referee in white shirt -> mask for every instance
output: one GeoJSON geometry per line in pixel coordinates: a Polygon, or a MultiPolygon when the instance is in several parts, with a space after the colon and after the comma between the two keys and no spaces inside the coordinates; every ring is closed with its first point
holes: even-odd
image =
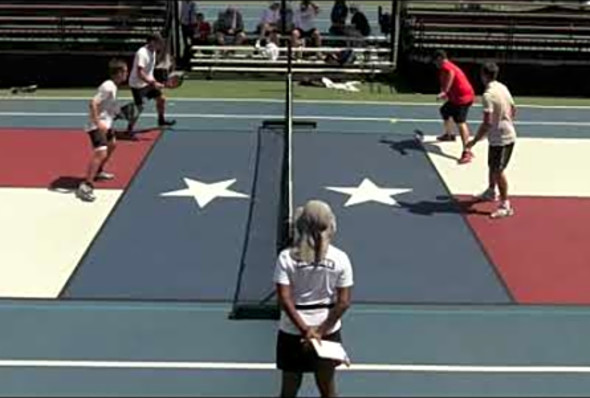
{"type": "MultiPolygon", "coordinates": [[[[134,101],[140,113],[143,111],[144,103],[144,99],[155,99],[158,116],[158,125],[161,127],[167,127],[175,125],[175,120],[165,120],[165,108],[166,100],[162,90],[165,86],[165,84],[156,80],[154,75],[157,51],[162,51],[164,48],[164,40],[160,34],[154,33],[148,37],[147,44],[142,47],[136,52],[131,72],[129,78],[129,85],[131,89],[134,101]]],[[[130,120],[128,127],[128,133],[133,136],[133,131],[135,120],[130,120]]]]}
{"type": "Polygon", "coordinates": [[[281,397],[296,397],[304,373],[314,372],[316,383],[322,397],[331,397],[336,396],[334,375],[337,362],[319,358],[310,342],[312,338],[340,342],[341,318],[350,305],[351,288],[353,284],[353,273],[351,263],[346,253],[330,244],[336,230],[336,219],[329,206],[323,202],[312,199],[304,207],[298,209],[295,216],[295,237],[293,247],[284,250],[279,254],[274,275],[278,297],[282,310],[277,342],[277,367],[282,370],[282,380],[281,397]]]}

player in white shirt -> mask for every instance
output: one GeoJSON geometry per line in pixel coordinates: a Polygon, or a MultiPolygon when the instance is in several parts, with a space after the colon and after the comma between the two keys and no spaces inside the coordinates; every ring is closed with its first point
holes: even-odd
{"type": "Polygon", "coordinates": [[[513,215],[514,211],[508,199],[508,181],[504,171],[511,158],[516,139],[516,131],[513,121],[516,115],[515,103],[509,90],[505,85],[497,81],[499,70],[497,64],[489,62],[483,65],[480,74],[482,81],[486,88],[482,98],[483,108],[483,121],[475,137],[467,144],[470,149],[487,134],[489,143],[488,165],[489,169],[488,187],[478,199],[488,201],[496,201],[496,187],[499,187],[500,203],[498,209],[491,214],[491,218],[501,218],[513,215]]]}
{"type": "MultiPolygon", "coordinates": [[[[158,126],[163,127],[173,126],[175,121],[165,119],[165,109],[166,99],[162,91],[166,84],[156,81],[154,75],[157,59],[157,52],[164,50],[164,41],[160,34],[154,33],[148,37],[147,44],[142,47],[136,52],[131,72],[129,78],[129,85],[131,89],[135,104],[138,108],[140,114],[143,110],[144,104],[144,98],[156,100],[156,105],[158,116],[158,126]]],[[[129,121],[128,130],[129,134],[133,135],[134,124],[136,120],[129,121]]]]}
{"type": "Polygon", "coordinates": [[[317,386],[322,396],[336,396],[334,375],[337,362],[319,358],[310,342],[313,339],[341,342],[341,318],[350,305],[351,288],[353,284],[353,275],[352,266],[347,254],[330,243],[336,231],[336,219],[329,206],[323,202],[312,199],[304,207],[298,209],[295,215],[295,235],[293,247],[284,250],[279,254],[274,275],[278,297],[282,310],[277,342],[277,367],[282,370],[282,382],[281,397],[295,397],[301,385],[303,373],[314,372],[317,386]]]}
{"type": "Polygon", "coordinates": [[[79,185],[76,195],[81,199],[85,201],[94,201],[93,185],[95,180],[110,180],[115,176],[102,170],[115,149],[116,143],[115,135],[112,129],[114,120],[120,110],[117,100],[117,95],[118,87],[127,80],[128,71],[127,64],[123,61],[114,59],[109,62],[109,71],[110,79],[101,84],[96,95],[92,99],[89,104],[89,120],[85,130],[88,134],[93,148],[93,153],[88,166],[85,180],[79,185]]]}

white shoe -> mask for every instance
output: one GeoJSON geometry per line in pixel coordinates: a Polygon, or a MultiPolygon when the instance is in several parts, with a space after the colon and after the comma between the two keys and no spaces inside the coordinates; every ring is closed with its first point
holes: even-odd
{"type": "Polygon", "coordinates": [[[475,198],[480,201],[495,201],[498,199],[498,195],[495,191],[488,188],[481,194],[476,196],[475,198]]]}
{"type": "Polygon", "coordinates": [[[495,219],[503,218],[508,217],[514,215],[514,210],[512,207],[508,206],[500,206],[497,210],[490,215],[490,218],[495,219]]]}
{"type": "Polygon", "coordinates": [[[82,182],[76,191],[76,196],[82,200],[86,202],[91,202],[95,201],[96,197],[93,192],[93,187],[91,186],[85,182],[82,182]]]}
{"type": "Polygon", "coordinates": [[[99,173],[98,173],[95,178],[95,181],[106,181],[113,180],[115,177],[115,175],[111,173],[105,172],[107,171],[103,171],[99,173]]]}

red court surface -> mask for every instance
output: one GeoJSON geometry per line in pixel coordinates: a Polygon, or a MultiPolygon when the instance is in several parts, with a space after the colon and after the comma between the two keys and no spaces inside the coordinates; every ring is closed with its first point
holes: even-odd
{"type": "MultiPolygon", "coordinates": [[[[510,199],[516,212],[513,217],[500,220],[492,220],[481,213],[490,213],[495,205],[491,203],[480,203],[472,206],[466,217],[516,301],[521,304],[590,304],[590,290],[587,286],[590,276],[590,237],[587,229],[590,224],[590,199],[574,198],[542,198],[519,197],[510,199]]],[[[461,202],[467,201],[467,197],[460,197],[461,202]]]]}
{"type": "MultiPolygon", "coordinates": [[[[84,175],[91,153],[90,141],[86,133],[81,129],[0,129],[0,187],[40,188],[38,187],[73,188],[84,175]]],[[[121,189],[126,187],[159,136],[161,131],[155,130],[138,135],[138,141],[127,141],[119,138],[115,155],[109,162],[109,171],[117,175],[116,180],[97,183],[97,188],[121,189]]]]}

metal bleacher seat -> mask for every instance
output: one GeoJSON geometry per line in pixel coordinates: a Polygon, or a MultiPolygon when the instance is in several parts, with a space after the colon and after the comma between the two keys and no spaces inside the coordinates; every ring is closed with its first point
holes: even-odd
{"type": "Polygon", "coordinates": [[[403,51],[410,60],[426,61],[435,48],[451,49],[456,60],[470,61],[485,58],[502,62],[530,64],[535,63],[572,65],[588,63],[586,55],[590,48],[590,9],[578,1],[530,1],[526,2],[508,1],[463,2],[463,7],[457,7],[457,2],[407,2],[403,15],[404,22],[403,51]]]}
{"type": "MultiPolygon", "coordinates": [[[[297,57],[293,64],[293,73],[362,74],[383,74],[391,71],[395,66],[391,56],[391,43],[389,35],[380,33],[380,26],[376,24],[377,18],[372,18],[373,14],[377,15],[377,7],[368,8],[368,15],[374,34],[364,37],[339,36],[328,33],[330,25],[329,14],[333,2],[319,2],[323,17],[317,21],[317,28],[321,31],[322,47],[307,47],[293,50],[297,57]],[[347,49],[352,50],[355,54],[353,61],[345,65],[327,63],[324,59],[327,54],[337,54],[347,49]]],[[[191,51],[190,70],[195,72],[216,73],[285,73],[287,65],[287,46],[288,35],[280,38],[279,58],[274,61],[264,58],[254,46],[260,35],[255,33],[260,15],[267,3],[262,2],[257,6],[240,6],[244,21],[247,43],[240,46],[216,46],[214,34],[210,36],[208,45],[192,46],[191,51]]],[[[211,24],[217,15],[226,5],[208,5],[200,9],[211,24]]]]}
{"type": "MultiPolygon", "coordinates": [[[[193,46],[192,71],[199,72],[246,72],[281,73],[285,71],[287,66],[287,47],[279,47],[280,54],[276,62],[266,59],[260,55],[254,46],[193,46]],[[224,52],[232,52],[232,55],[222,55],[224,52]]],[[[317,54],[331,54],[338,53],[347,49],[338,47],[321,47],[317,48],[304,48],[294,50],[295,58],[292,65],[294,73],[328,73],[359,74],[381,74],[391,70],[393,64],[386,58],[391,50],[384,48],[351,48],[355,55],[355,61],[345,67],[326,63],[322,57],[318,59],[317,54]]]]}
{"type": "Polygon", "coordinates": [[[104,1],[49,1],[45,0],[25,1],[14,1],[0,0],[0,50],[5,54],[56,54],[63,53],[67,54],[84,53],[123,55],[136,50],[137,45],[145,41],[146,35],[151,32],[164,30],[169,17],[167,2],[162,0],[147,2],[108,0],[104,1]]]}

